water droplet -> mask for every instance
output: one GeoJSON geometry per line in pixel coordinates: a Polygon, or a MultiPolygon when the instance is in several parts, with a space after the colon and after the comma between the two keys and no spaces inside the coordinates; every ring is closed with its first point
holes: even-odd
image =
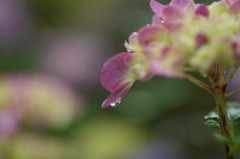
{"type": "Polygon", "coordinates": [[[121,102],[121,98],[118,98],[118,99],[111,103],[110,104],[111,107],[117,107],[121,102]]]}
{"type": "Polygon", "coordinates": [[[161,20],[160,23],[164,24],[164,20],[161,20]]]}

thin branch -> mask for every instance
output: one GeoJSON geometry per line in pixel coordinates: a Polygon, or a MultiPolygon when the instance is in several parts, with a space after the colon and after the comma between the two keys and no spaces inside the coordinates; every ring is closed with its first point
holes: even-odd
{"type": "Polygon", "coordinates": [[[236,93],[240,92],[240,89],[236,89],[238,90],[235,90],[225,94],[225,97],[229,97],[236,93]]]}
{"type": "Polygon", "coordinates": [[[224,84],[225,86],[226,87],[230,82],[236,72],[239,67],[240,64],[235,64],[231,70],[231,71],[226,79],[224,84]]]}
{"type": "Polygon", "coordinates": [[[205,83],[201,81],[193,76],[187,73],[186,74],[185,72],[184,77],[195,84],[204,89],[208,92],[213,95],[213,91],[212,87],[211,87],[205,83]]]}

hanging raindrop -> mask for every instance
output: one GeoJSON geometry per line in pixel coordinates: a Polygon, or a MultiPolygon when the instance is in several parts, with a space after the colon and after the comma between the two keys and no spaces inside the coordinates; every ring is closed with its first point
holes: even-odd
{"type": "Polygon", "coordinates": [[[121,98],[118,98],[118,99],[111,103],[110,104],[111,107],[117,107],[121,102],[121,98]]]}

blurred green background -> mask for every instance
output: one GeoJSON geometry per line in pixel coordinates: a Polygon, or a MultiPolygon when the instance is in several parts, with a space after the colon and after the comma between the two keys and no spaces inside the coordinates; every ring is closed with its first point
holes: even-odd
{"type": "MultiPolygon", "coordinates": [[[[104,61],[116,54],[125,51],[123,44],[130,34],[145,25],[151,23],[152,12],[149,6],[149,0],[24,0],[0,0],[0,145],[0,159],[7,159],[224,159],[224,145],[213,137],[212,133],[203,123],[203,116],[214,107],[214,101],[210,95],[186,80],[180,79],[166,79],[157,77],[145,83],[137,82],[121,103],[120,107],[114,108],[100,109],[101,103],[109,94],[99,83],[99,74],[104,61]]],[[[197,1],[210,4],[212,1],[197,1]]],[[[158,1],[166,4],[170,1],[158,1]]]]}

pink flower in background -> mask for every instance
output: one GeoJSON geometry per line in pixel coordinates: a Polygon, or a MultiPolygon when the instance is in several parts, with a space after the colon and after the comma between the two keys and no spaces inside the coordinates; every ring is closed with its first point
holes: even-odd
{"type": "Polygon", "coordinates": [[[6,134],[8,133],[10,134],[20,128],[20,124],[27,123],[34,127],[39,128],[63,128],[72,122],[76,115],[81,115],[84,111],[84,103],[81,95],[77,94],[69,85],[60,79],[51,76],[41,75],[25,75],[10,75],[0,76],[0,88],[1,86],[0,95],[0,133],[6,134]]]}
{"type": "Polygon", "coordinates": [[[79,86],[83,89],[87,91],[92,91],[95,84],[99,83],[98,78],[98,73],[104,60],[105,53],[109,51],[104,47],[108,44],[106,40],[99,36],[88,33],[81,33],[65,30],[53,32],[44,37],[42,46],[40,60],[41,64],[40,64],[43,71],[52,73],[62,77],[62,78],[66,79],[79,86]]]}
{"type": "Polygon", "coordinates": [[[22,43],[23,38],[26,39],[26,35],[28,35],[32,27],[32,23],[30,18],[27,12],[27,8],[24,3],[17,0],[0,0],[0,47],[9,47],[13,45],[14,46],[19,43],[22,43]]]}
{"type": "Polygon", "coordinates": [[[16,133],[19,127],[19,120],[17,115],[10,110],[1,110],[0,113],[0,137],[9,137],[13,135],[15,134],[13,133],[16,133]]]}

